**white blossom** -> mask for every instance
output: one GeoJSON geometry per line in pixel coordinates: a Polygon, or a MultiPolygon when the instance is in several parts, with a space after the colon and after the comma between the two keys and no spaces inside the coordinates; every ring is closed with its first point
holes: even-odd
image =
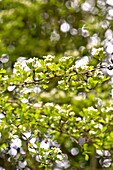
{"type": "Polygon", "coordinates": [[[13,140],[12,138],[11,143],[10,147],[12,148],[15,148],[16,149],[21,147],[22,145],[22,141],[18,138],[14,139],[13,140]]]}
{"type": "Polygon", "coordinates": [[[8,91],[13,91],[14,90],[16,86],[14,85],[10,86],[8,86],[8,91]]]}
{"type": "Polygon", "coordinates": [[[9,155],[16,156],[17,154],[17,149],[13,148],[12,148],[8,151],[9,155]]]}
{"type": "Polygon", "coordinates": [[[75,67],[77,68],[81,67],[82,68],[86,68],[87,63],[88,65],[89,60],[88,56],[85,56],[75,62],[75,67]]]}
{"type": "Polygon", "coordinates": [[[44,56],[42,57],[44,58],[46,62],[51,61],[55,58],[55,56],[48,54],[50,55],[44,56]]]}

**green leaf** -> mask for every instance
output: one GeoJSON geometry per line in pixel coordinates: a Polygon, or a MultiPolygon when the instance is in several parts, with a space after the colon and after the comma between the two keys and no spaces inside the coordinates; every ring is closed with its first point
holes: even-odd
{"type": "Polygon", "coordinates": [[[0,72],[0,74],[3,74],[4,73],[5,75],[6,71],[5,69],[1,69],[0,72]]]}
{"type": "Polygon", "coordinates": [[[110,132],[110,137],[113,138],[113,132],[110,132]]]}
{"type": "Polygon", "coordinates": [[[85,154],[85,160],[88,161],[89,159],[89,155],[87,154],[85,154]]]}

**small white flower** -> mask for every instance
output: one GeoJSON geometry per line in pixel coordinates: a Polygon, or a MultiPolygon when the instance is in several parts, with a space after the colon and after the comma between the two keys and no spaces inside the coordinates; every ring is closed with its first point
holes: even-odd
{"type": "Polygon", "coordinates": [[[50,142],[45,142],[45,140],[43,140],[40,145],[40,148],[48,149],[50,146],[50,142]]]}
{"type": "Polygon", "coordinates": [[[106,156],[111,156],[111,153],[107,150],[106,150],[102,153],[104,153],[104,156],[108,157],[106,156]]]}
{"type": "Polygon", "coordinates": [[[76,133],[78,131],[76,129],[72,129],[73,133],[76,133]]]}
{"type": "Polygon", "coordinates": [[[36,67],[42,67],[42,66],[38,60],[37,59],[33,66],[36,67]]]}
{"type": "Polygon", "coordinates": [[[99,49],[93,48],[91,54],[94,55],[99,55],[100,51],[103,51],[104,52],[103,46],[102,48],[97,48],[99,49]]]}
{"type": "Polygon", "coordinates": [[[106,158],[103,162],[103,167],[107,168],[111,166],[111,162],[112,162],[111,158],[107,159],[106,158]]]}
{"type": "Polygon", "coordinates": [[[60,161],[61,160],[63,159],[63,156],[60,154],[58,154],[57,157],[60,161]]]}
{"type": "Polygon", "coordinates": [[[27,66],[25,68],[24,66],[24,71],[29,72],[32,70],[27,66]]]}
{"type": "Polygon", "coordinates": [[[89,60],[88,56],[84,56],[84,57],[76,61],[75,64],[76,68],[82,67],[80,68],[86,68],[87,63],[88,65],[89,60]]]}
{"type": "Polygon", "coordinates": [[[34,93],[40,93],[41,91],[40,87],[38,87],[34,86],[32,90],[33,90],[34,93]]]}
{"type": "Polygon", "coordinates": [[[21,91],[21,93],[26,94],[31,92],[31,89],[29,88],[24,87],[21,91]]]}
{"type": "Polygon", "coordinates": [[[91,123],[94,124],[95,124],[94,120],[91,120],[91,123]]]}
{"type": "Polygon", "coordinates": [[[28,99],[24,98],[20,100],[22,101],[20,102],[24,103],[28,103],[28,99]]]}
{"type": "Polygon", "coordinates": [[[26,139],[30,138],[31,134],[30,132],[24,132],[26,133],[22,133],[24,134],[23,138],[25,139],[28,138],[26,139]],[[24,138],[24,136],[25,136],[25,137],[24,138]]]}
{"type": "Polygon", "coordinates": [[[73,57],[70,56],[64,56],[58,60],[60,61],[58,62],[64,62],[70,59],[71,58],[73,57]]]}
{"type": "Polygon", "coordinates": [[[59,148],[52,148],[54,149],[56,153],[62,153],[61,149],[59,148]]]}
{"type": "Polygon", "coordinates": [[[17,150],[13,148],[11,148],[8,153],[10,154],[8,155],[16,156],[17,154],[17,150]]]}
{"type": "Polygon", "coordinates": [[[33,104],[34,107],[39,108],[42,106],[42,103],[41,102],[33,104]]]}
{"type": "Polygon", "coordinates": [[[48,107],[53,107],[55,105],[52,103],[46,103],[45,106],[48,107]]]}
{"type": "Polygon", "coordinates": [[[19,167],[22,168],[26,168],[24,167],[28,164],[26,163],[28,162],[24,161],[25,162],[19,161],[19,167]]]}
{"type": "Polygon", "coordinates": [[[8,86],[8,91],[13,91],[14,90],[16,86],[14,85],[10,86],[8,86]]]}
{"type": "Polygon", "coordinates": [[[103,125],[99,123],[95,125],[94,128],[96,128],[102,130],[103,126],[103,125]]]}
{"type": "Polygon", "coordinates": [[[35,61],[33,60],[35,59],[31,58],[25,61],[28,63],[33,63],[35,61]]]}
{"type": "Polygon", "coordinates": [[[77,117],[76,120],[77,121],[81,121],[82,120],[81,117],[77,117]]]}
{"type": "Polygon", "coordinates": [[[17,60],[17,62],[21,62],[27,59],[26,58],[26,57],[19,57],[17,60]]]}
{"type": "Polygon", "coordinates": [[[15,148],[16,149],[21,147],[22,145],[22,141],[18,138],[14,139],[12,139],[11,142],[12,142],[10,146],[12,147],[10,148],[15,148]]]}
{"type": "Polygon", "coordinates": [[[0,119],[4,118],[6,116],[4,114],[0,113],[0,119]]]}
{"type": "Polygon", "coordinates": [[[93,111],[97,112],[99,110],[95,109],[92,105],[91,107],[88,107],[88,111],[93,111]]]}
{"type": "Polygon", "coordinates": [[[95,133],[96,135],[96,132],[92,130],[90,130],[89,133],[90,134],[94,135],[95,133]]]}
{"type": "Polygon", "coordinates": [[[63,84],[64,82],[64,80],[60,80],[59,82],[58,80],[58,84],[63,84]]]}
{"type": "Polygon", "coordinates": [[[103,151],[97,149],[96,152],[98,155],[103,156],[103,151]]]}
{"type": "Polygon", "coordinates": [[[36,138],[32,138],[30,141],[31,145],[32,143],[33,148],[37,148],[37,145],[35,144],[36,140],[36,138]]]}
{"type": "Polygon", "coordinates": [[[69,116],[74,116],[75,114],[75,112],[69,112],[69,116]]]}
{"type": "Polygon", "coordinates": [[[0,59],[1,62],[3,63],[7,63],[9,60],[9,56],[6,54],[2,54],[1,58],[0,59]]]}
{"type": "Polygon", "coordinates": [[[45,61],[49,62],[47,61],[52,61],[55,57],[56,56],[48,55],[47,56],[43,56],[43,57],[45,60],[45,61]]]}
{"type": "Polygon", "coordinates": [[[56,109],[61,110],[61,108],[57,103],[55,106],[56,109]]]}
{"type": "Polygon", "coordinates": [[[28,150],[33,153],[36,153],[36,149],[29,147],[28,146],[28,150]]]}
{"type": "Polygon", "coordinates": [[[106,112],[113,111],[113,107],[106,107],[106,112]]]}

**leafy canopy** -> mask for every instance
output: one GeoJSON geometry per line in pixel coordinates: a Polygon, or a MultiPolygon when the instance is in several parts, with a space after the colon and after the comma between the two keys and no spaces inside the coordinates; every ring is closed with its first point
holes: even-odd
{"type": "Polygon", "coordinates": [[[39,168],[44,167],[47,169],[51,169],[52,167],[59,166],[59,161],[63,161],[65,158],[66,150],[72,150],[74,147],[78,149],[76,158],[81,157],[83,161],[75,164],[73,158],[69,159],[69,166],[79,167],[85,161],[85,165],[93,153],[93,148],[100,150],[111,150],[113,137],[112,127],[113,125],[112,121],[113,117],[111,104],[106,101],[106,99],[110,99],[111,84],[107,83],[110,79],[104,75],[101,70],[101,61],[95,66],[91,65],[94,58],[99,56],[104,57],[103,49],[99,48],[93,57],[89,59],[88,63],[83,63],[80,67],[78,63],[82,60],[78,60],[71,56],[60,58],[58,62],[55,62],[55,57],[51,55],[42,57],[45,59],[31,58],[23,61],[19,60],[15,63],[13,71],[9,73],[8,70],[1,69],[0,74],[0,89],[1,93],[0,104],[1,113],[0,115],[1,119],[0,126],[1,137],[0,141],[1,145],[0,149],[1,153],[8,154],[12,162],[16,162],[17,166],[19,161],[24,160],[24,165],[33,168],[35,163],[39,168]],[[12,147],[11,149],[11,144],[14,140],[18,140],[20,142],[20,146],[12,147]],[[45,146],[41,145],[45,142],[45,146]],[[10,146],[10,151],[7,150],[10,146]],[[63,144],[65,140],[65,146],[63,144]],[[21,150],[25,152],[24,154],[21,150]]]}

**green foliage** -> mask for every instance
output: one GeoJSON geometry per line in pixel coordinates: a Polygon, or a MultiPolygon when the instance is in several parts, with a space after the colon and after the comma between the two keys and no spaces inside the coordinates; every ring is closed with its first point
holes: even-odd
{"type": "Polygon", "coordinates": [[[44,57],[44,59],[30,58],[31,59],[16,62],[10,75],[7,70],[1,69],[0,75],[0,80],[1,98],[0,102],[1,116],[0,128],[1,136],[1,152],[7,153],[7,152],[12,140],[17,139],[22,141],[21,148],[26,153],[24,154],[18,151],[18,156],[10,151],[9,152],[9,157],[12,157],[13,161],[17,163],[22,160],[26,161],[26,166],[33,168],[34,164],[31,158],[38,164],[38,167],[45,167],[46,169],[50,169],[58,165],[58,160],[62,161],[67,153],[67,150],[70,150],[75,147],[79,149],[75,161],[82,155],[82,162],[78,164],[74,165],[73,158],[69,158],[69,167],[80,167],[82,163],[86,164],[92,154],[92,147],[99,150],[111,150],[113,137],[112,133],[112,110],[111,105],[106,102],[106,97],[110,99],[110,89],[108,84],[104,91],[105,82],[110,80],[104,75],[99,67],[95,68],[93,66],[83,65],[79,67],[76,64],[76,58],[70,57],[61,57],[56,64],[54,56],[49,55],[44,57]],[[41,143],[45,143],[47,148],[42,147],[41,143]],[[102,90],[103,96],[97,91],[102,90]],[[107,86],[108,90],[106,91],[107,86]]]}
{"type": "Polygon", "coordinates": [[[53,170],[60,169],[75,170],[85,169],[102,170],[107,169],[111,170],[113,165],[113,118],[112,79],[113,59],[110,55],[113,51],[112,39],[113,35],[112,30],[113,25],[112,20],[112,2],[99,0],[86,1],[82,0],[1,0],[0,3],[0,166],[7,170],[23,169],[30,170],[53,170]]]}

